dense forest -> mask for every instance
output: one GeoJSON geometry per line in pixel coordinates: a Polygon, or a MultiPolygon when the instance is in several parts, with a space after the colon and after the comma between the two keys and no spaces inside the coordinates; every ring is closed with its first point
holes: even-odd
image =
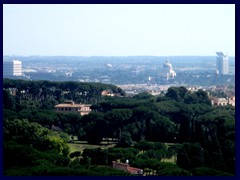
{"type": "Polygon", "coordinates": [[[125,93],[117,86],[96,83],[60,82],[38,81],[29,81],[4,79],[3,83],[4,147],[4,175],[11,175],[131,175],[129,173],[111,168],[111,162],[117,160],[125,163],[127,158],[132,166],[143,169],[145,175],[171,176],[235,175],[235,107],[229,106],[212,106],[206,92],[201,90],[190,92],[184,87],[170,87],[166,93],[158,96],[153,96],[147,93],[142,93],[132,97],[124,97],[125,93]],[[73,100],[79,103],[91,103],[92,113],[83,116],[76,114],[63,114],[54,112],[53,107],[57,104],[67,100],[73,100]],[[99,144],[104,140],[116,140],[116,146],[112,148],[85,149],[81,151],[70,152],[68,143],[74,141],[73,137],[77,137],[79,141],[85,141],[94,145],[99,144]],[[102,97],[101,92],[105,90],[110,90],[119,96],[113,97],[102,97]],[[176,163],[164,162],[160,160],[176,157],[176,163]],[[61,131],[54,131],[52,127],[57,127],[61,131]]]}

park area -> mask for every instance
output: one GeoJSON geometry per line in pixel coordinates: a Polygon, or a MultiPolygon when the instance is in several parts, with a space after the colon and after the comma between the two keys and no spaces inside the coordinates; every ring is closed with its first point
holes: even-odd
{"type": "Polygon", "coordinates": [[[86,141],[75,141],[72,143],[68,143],[68,144],[70,148],[70,153],[77,151],[83,152],[84,149],[91,149],[98,148],[105,149],[112,148],[117,144],[114,142],[112,142],[108,144],[107,142],[103,142],[98,145],[87,144],[89,143],[86,141]]]}

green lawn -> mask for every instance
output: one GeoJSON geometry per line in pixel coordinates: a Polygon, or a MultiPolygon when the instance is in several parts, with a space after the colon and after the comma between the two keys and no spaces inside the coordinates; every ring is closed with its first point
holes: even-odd
{"type": "Polygon", "coordinates": [[[170,158],[161,159],[161,162],[167,162],[171,163],[176,164],[177,157],[175,156],[177,155],[173,156],[170,158]]]}
{"type": "Polygon", "coordinates": [[[68,144],[70,148],[70,153],[73,152],[77,151],[81,151],[81,152],[85,149],[99,148],[106,149],[112,147],[113,147],[117,144],[113,143],[111,143],[108,145],[109,144],[93,145],[87,144],[87,142],[83,141],[77,141],[79,142],[72,143],[68,143],[68,144]]]}

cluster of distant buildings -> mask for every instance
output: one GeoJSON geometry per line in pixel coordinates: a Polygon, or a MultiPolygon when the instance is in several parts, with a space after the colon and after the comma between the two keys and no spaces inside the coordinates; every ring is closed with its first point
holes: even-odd
{"type": "MultiPolygon", "coordinates": [[[[14,60],[10,61],[3,61],[3,77],[6,77],[23,76],[23,72],[22,61],[17,60],[14,60]]],[[[61,104],[55,106],[55,111],[60,112],[76,112],[81,114],[82,115],[88,114],[91,110],[90,109],[90,105],[76,104],[74,104],[74,102],[67,103],[61,104]]],[[[224,54],[223,52],[216,52],[217,55],[216,60],[216,74],[222,75],[226,75],[229,74],[229,59],[228,54],[224,54]]],[[[177,75],[175,71],[174,71],[171,63],[170,63],[168,59],[163,65],[161,70],[160,77],[167,80],[169,79],[173,79],[177,75]]],[[[216,99],[212,99],[212,105],[230,105],[235,106],[235,98],[214,98],[216,99]]],[[[159,89],[159,87],[155,87],[155,88],[150,90],[153,95],[159,95],[160,91],[159,90],[163,91],[167,89],[159,89]]],[[[133,91],[133,87],[132,87],[128,85],[128,87],[123,87],[126,91],[130,91],[128,92],[133,95],[139,93],[133,91]]],[[[104,96],[114,96],[116,95],[111,92],[107,90],[102,92],[103,97],[104,96]]],[[[146,88],[146,86],[149,88],[154,88],[146,85],[142,85],[146,88]]],[[[112,67],[111,64],[107,64],[107,67],[112,67]]],[[[139,89],[143,89],[143,86],[142,88],[139,89]]]]}
{"type": "MultiPolygon", "coordinates": [[[[224,54],[223,52],[216,52],[217,55],[216,60],[216,74],[223,75],[225,75],[229,74],[229,59],[228,54],[224,54]]],[[[176,76],[176,72],[173,70],[172,65],[169,61],[168,59],[163,66],[161,71],[160,76],[167,79],[172,79],[176,76]]]]}
{"type": "MultiPolygon", "coordinates": [[[[22,62],[18,60],[14,60],[10,61],[3,61],[3,77],[16,76],[23,76],[23,73],[22,62]]],[[[228,54],[224,54],[223,52],[216,52],[217,55],[216,60],[216,73],[220,75],[224,75],[229,74],[229,59],[228,54]]],[[[168,80],[169,79],[173,79],[177,75],[175,71],[174,71],[171,63],[170,63],[168,59],[163,65],[160,75],[160,77],[161,77],[168,80]]],[[[110,64],[105,65],[109,68],[113,66],[110,64]]],[[[72,75],[70,74],[66,74],[70,76],[72,75]]]]}

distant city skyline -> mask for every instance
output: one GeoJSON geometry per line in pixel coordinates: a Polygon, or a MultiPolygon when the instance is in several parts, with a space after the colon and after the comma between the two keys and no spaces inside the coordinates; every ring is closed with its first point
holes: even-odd
{"type": "Polygon", "coordinates": [[[64,4],[60,5],[52,4],[24,5],[26,4],[3,4],[3,55],[10,55],[29,56],[33,55],[46,56],[185,56],[215,56],[215,53],[220,51],[226,53],[230,56],[235,56],[235,5],[233,4],[161,4],[154,5],[146,4],[138,5],[134,4],[122,5],[92,5],[80,4],[76,5],[64,4]]]}

